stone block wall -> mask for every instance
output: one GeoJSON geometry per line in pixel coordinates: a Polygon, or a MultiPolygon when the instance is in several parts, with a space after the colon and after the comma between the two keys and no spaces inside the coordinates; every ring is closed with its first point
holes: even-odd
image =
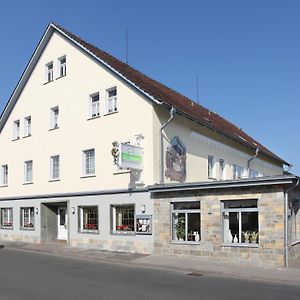
{"type": "Polygon", "coordinates": [[[190,256],[222,262],[228,262],[261,266],[284,267],[284,195],[282,190],[253,188],[251,189],[211,190],[208,192],[169,193],[153,195],[154,201],[154,253],[165,255],[171,255],[190,256]],[[255,247],[250,244],[241,246],[235,245],[223,245],[222,240],[222,224],[221,201],[226,200],[242,200],[244,199],[257,199],[259,220],[259,245],[255,247]],[[173,200],[180,201],[201,201],[201,240],[199,244],[185,244],[171,241],[171,204],[173,200]]]}

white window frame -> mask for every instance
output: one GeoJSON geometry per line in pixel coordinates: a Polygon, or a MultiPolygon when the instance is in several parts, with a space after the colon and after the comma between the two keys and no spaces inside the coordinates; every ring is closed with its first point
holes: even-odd
{"type": "Polygon", "coordinates": [[[15,120],[13,123],[13,140],[18,140],[20,137],[20,120],[18,119],[19,120],[15,120]]]}
{"type": "Polygon", "coordinates": [[[118,112],[118,102],[117,97],[118,99],[118,93],[116,85],[115,87],[110,88],[106,90],[106,114],[110,114],[118,112]],[[116,95],[109,97],[109,93],[113,91],[116,91],[116,95]],[[111,106],[111,110],[110,107],[110,103],[112,103],[111,106]]]}
{"type": "Polygon", "coordinates": [[[4,229],[13,229],[13,208],[11,207],[7,207],[5,208],[1,208],[1,228],[4,229]]]}
{"type": "Polygon", "coordinates": [[[64,55],[58,58],[57,74],[57,78],[63,77],[67,75],[66,70],[67,72],[66,67],[67,60],[66,55],[64,55]],[[65,58],[65,62],[63,64],[62,62],[65,58]]]}
{"type": "Polygon", "coordinates": [[[78,208],[79,228],[79,232],[82,233],[99,233],[99,207],[96,205],[85,205],[83,206],[79,206],[78,208]],[[96,209],[97,213],[97,219],[96,228],[94,228],[94,226],[96,224],[91,224],[90,225],[94,225],[90,227],[92,228],[88,228],[84,226],[84,210],[87,209],[96,209]]]}
{"type": "Polygon", "coordinates": [[[136,218],[136,209],[135,204],[131,203],[127,203],[129,204],[117,204],[111,205],[111,234],[122,235],[134,235],[136,234],[135,230],[136,218]],[[118,208],[123,209],[130,208],[128,207],[133,208],[133,215],[132,226],[132,230],[125,230],[125,228],[121,229],[121,228],[118,229],[116,228],[121,226],[123,227],[127,225],[117,225],[117,210],[118,208]]]}
{"type": "Polygon", "coordinates": [[[208,164],[207,162],[208,170],[208,178],[216,179],[216,164],[215,157],[211,155],[208,155],[208,164]]]}
{"type": "Polygon", "coordinates": [[[171,241],[174,243],[188,243],[186,244],[195,243],[200,243],[201,239],[201,202],[199,201],[195,201],[191,200],[189,201],[176,201],[171,203],[171,241]],[[194,241],[189,240],[189,237],[194,234],[188,233],[188,214],[199,214],[199,218],[200,226],[198,233],[199,237],[199,241],[196,241],[196,236],[194,241]],[[184,214],[185,222],[185,239],[181,241],[174,237],[176,234],[176,225],[174,219],[174,217],[179,214],[184,214]],[[199,204],[199,210],[198,208],[188,209],[189,208],[183,209],[175,209],[174,206],[180,204],[186,204],[190,202],[194,204],[199,204]]]}
{"type": "Polygon", "coordinates": [[[100,115],[100,93],[98,92],[94,93],[89,95],[89,117],[90,119],[99,117],[100,115]],[[98,100],[96,101],[92,101],[96,98],[94,97],[98,97],[98,100]]]}
{"type": "Polygon", "coordinates": [[[33,183],[33,160],[28,160],[24,162],[24,184],[33,183]],[[31,164],[31,175],[29,172],[29,167],[31,164]],[[31,176],[28,175],[30,174],[31,176]]]}
{"type": "Polygon", "coordinates": [[[53,61],[49,62],[45,65],[45,83],[52,82],[53,80],[53,72],[54,66],[53,61]],[[48,68],[51,66],[52,64],[52,68],[48,68]]]}
{"type": "Polygon", "coordinates": [[[35,216],[34,207],[21,207],[20,210],[20,215],[21,219],[20,226],[22,230],[34,230],[35,226],[35,216]]]}
{"type": "Polygon", "coordinates": [[[55,106],[50,109],[50,129],[58,129],[59,127],[59,106],[55,106]]]}
{"type": "Polygon", "coordinates": [[[232,170],[233,174],[232,178],[235,179],[239,179],[245,177],[245,172],[246,172],[244,168],[237,164],[232,164],[232,170]]]}
{"type": "Polygon", "coordinates": [[[32,119],[31,116],[28,116],[24,118],[24,137],[26,137],[31,136],[31,132],[32,126],[31,127],[32,123],[32,119]]]}
{"type": "MultiPolygon", "coordinates": [[[[259,235],[259,219],[258,200],[256,199],[243,199],[241,200],[227,200],[221,201],[222,224],[222,243],[227,245],[234,246],[242,246],[257,247],[259,244],[259,236],[258,239],[258,244],[257,242],[251,243],[241,242],[242,240],[242,235],[244,235],[242,231],[242,213],[245,212],[249,213],[253,212],[258,214],[258,226],[257,231],[259,235]],[[237,213],[238,215],[239,226],[237,240],[238,238],[238,242],[234,241],[235,236],[232,235],[232,243],[224,240],[226,240],[225,231],[225,217],[229,217],[229,212],[233,213],[237,213]],[[242,208],[225,208],[225,202],[229,202],[228,201],[232,202],[235,201],[242,203],[242,202],[251,201],[256,201],[256,207],[242,208]]],[[[229,218],[228,220],[228,228],[229,226],[229,218]]]]}
{"type": "Polygon", "coordinates": [[[96,152],[94,148],[90,148],[82,151],[82,177],[95,176],[96,172],[96,152]],[[93,169],[89,170],[87,170],[91,168],[90,165],[87,169],[87,165],[91,163],[89,162],[87,162],[88,156],[87,156],[92,150],[94,154],[93,159],[94,159],[93,164],[94,164],[93,169]]]}
{"type": "Polygon", "coordinates": [[[226,180],[226,163],[224,159],[219,159],[219,179],[222,180],[226,180]]]}
{"type": "Polygon", "coordinates": [[[6,164],[2,165],[1,164],[0,177],[0,185],[3,186],[7,186],[8,184],[8,165],[6,164]]]}
{"type": "Polygon", "coordinates": [[[61,179],[60,178],[60,156],[58,155],[52,155],[54,156],[50,156],[50,180],[52,181],[61,179]],[[59,161],[54,161],[57,160],[59,161]],[[55,169],[56,167],[56,171],[55,169]]]}

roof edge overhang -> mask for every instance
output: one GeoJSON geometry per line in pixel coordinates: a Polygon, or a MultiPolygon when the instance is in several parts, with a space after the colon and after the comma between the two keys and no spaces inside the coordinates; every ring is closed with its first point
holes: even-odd
{"type": "Polygon", "coordinates": [[[216,189],[220,190],[220,189],[243,188],[261,187],[266,186],[289,186],[297,182],[300,178],[296,176],[287,176],[282,175],[278,176],[242,179],[219,181],[200,182],[188,183],[174,183],[160,185],[160,184],[148,186],[149,192],[156,193],[173,192],[184,191],[207,190],[216,189]]]}

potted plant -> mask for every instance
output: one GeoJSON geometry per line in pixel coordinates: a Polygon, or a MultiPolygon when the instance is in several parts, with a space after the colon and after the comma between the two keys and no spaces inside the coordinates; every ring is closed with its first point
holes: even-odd
{"type": "Polygon", "coordinates": [[[250,242],[250,238],[251,234],[249,231],[244,231],[242,232],[243,234],[245,239],[245,243],[249,243],[250,242]]]}
{"type": "Polygon", "coordinates": [[[177,239],[181,241],[185,240],[185,217],[181,216],[182,217],[179,217],[177,222],[175,226],[177,239]]]}

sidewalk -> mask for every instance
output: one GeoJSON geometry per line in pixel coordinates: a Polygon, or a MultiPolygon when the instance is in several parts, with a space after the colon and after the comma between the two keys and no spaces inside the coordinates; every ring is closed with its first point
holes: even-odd
{"type": "Polygon", "coordinates": [[[300,260],[291,264],[290,268],[266,268],[241,265],[200,260],[195,258],[153,255],[147,255],[119,252],[104,251],[95,249],[71,248],[63,244],[35,244],[20,242],[0,242],[0,245],[4,245],[4,248],[0,249],[0,256],[2,249],[9,249],[17,251],[23,251],[41,253],[51,255],[76,259],[82,259],[105,263],[120,263],[129,266],[171,270],[192,275],[192,276],[213,275],[246,279],[275,282],[296,285],[300,285],[300,260]]]}

